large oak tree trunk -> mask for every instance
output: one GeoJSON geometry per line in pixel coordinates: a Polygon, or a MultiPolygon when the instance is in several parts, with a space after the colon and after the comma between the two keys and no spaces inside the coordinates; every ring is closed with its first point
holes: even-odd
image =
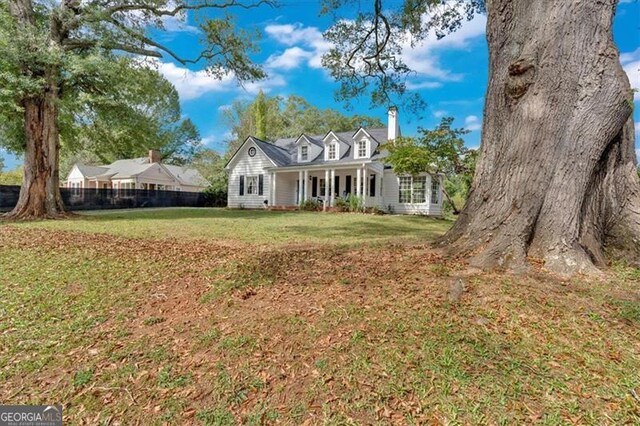
{"type": "MultiPolygon", "coordinates": [[[[27,95],[21,102],[24,112],[25,149],[23,182],[17,204],[14,209],[4,216],[15,219],[55,218],[66,214],[61,197],[59,185],[59,151],[60,147],[58,122],[61,69],[54,63],[46,63],[41,70],[34,71],[28,68],[23,69],[24,74],[33,77],[38,77],[45,82],[40,93],[27,95]]],[[[13,0],[8,3],[10,12],[18,24],[34,32],[37,23],[32,0],[13,0]]],[[[49,48],[53,51],[58,50],[62,37],[62,24],[54,14],[50,21],[49,48]]]]}
{"type": "Polygon", "coordinates": [[[482,267],[502,267],[515,270],[527,270],[528,258],[541,259],[547,269],[565,275],[581,272],[595,272],[606,263],[605,252],[608,247],[612,254],[636,260],[640,251],[640,187],[636,170],[632,113],[632,94],[628,79],[621,66],[618,51],[613,42],[612,26],[617,0],[586,1],[582,0],[487,0],[487,35],[490,57],[490,76],[485,106],[481,153],[470,197],[458,220],[442,241],[454,252],[471,255],[472,264],[482,267]]]}
{"type": "Polygon", "coordinates": [[[18,201],[14,209],[5,216],[9,218],[20,219],[47,218],[56,218],[65,214],[59,187],[59,131],[57,122],[58,116],[58,92],[55,82],[51,82],[41,96],[27,98],[23,101],[26,143],[23,181],[18,201]]]}

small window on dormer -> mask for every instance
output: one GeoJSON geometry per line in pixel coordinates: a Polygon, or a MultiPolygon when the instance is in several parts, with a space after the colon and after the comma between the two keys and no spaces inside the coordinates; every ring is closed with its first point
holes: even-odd
{"type": "Polygon", "coordinates": [[[361,140],[357,142],[358,152],[358,156],[359,158],[366,157],[367,153],[366,146],[366,142],[365,140],[361,140]]]}
{"type": "Polygon", "coordinates": [[[331,143],[328,148],[328,159],[331,160],[335,160],[336,158],[336,145],[335,143],[331,143]]]}
{"type": "Polygon", "coordinates": [[[300,153],[301,161],[307,161],[308,159],[308,146],[304,145],[302,146],[301,147],[301,151],[300,153]]]}

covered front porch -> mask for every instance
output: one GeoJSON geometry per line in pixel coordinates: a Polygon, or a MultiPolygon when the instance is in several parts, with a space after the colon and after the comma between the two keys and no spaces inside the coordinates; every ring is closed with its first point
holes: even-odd
{"type": "Polygon", "coordinates": [[[321,166],[308,166],[300,168],[270,170],[269,206],[276,209],[281,208],[289,209],[299,206],[307,200],[315,200],[321,203],[324,210],[336,206],[336,199],[351,196],[356,196],[362,198],[362,204],[366,207],[380,206],[383,177],[383,167],[379,164],[362,163],[329,167],[325,163],[321,166]]]}

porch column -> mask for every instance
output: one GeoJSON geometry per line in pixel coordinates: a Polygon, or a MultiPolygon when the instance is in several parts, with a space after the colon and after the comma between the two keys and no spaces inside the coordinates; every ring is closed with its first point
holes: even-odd
{"type": "Polygon", "coordinates": [[[328,206],[329,198],[329,197],[329,169],[325,170],[325,188],[323,205],[323,209],[325,212],[328,206]]]}
{"type": "Polygon", "coordinates": [[[368,191],[368,179],[369,181],[367,174],[366,166],[363,166],[362,170],[363,184],[362,192],[363,192],[362,196],[363,202],[363,206],[367,205],[366,204],[366,200],[368,191]]]}
{"type": "Polygon", "coordinates": [[[331,185],[330,196],[330,206],[334,207],[335,203],[335,194],[336,190],[335,185],[335,169],[331,169],[330,174],[330,181],[331,185]]]}
{"type": "Polygon", "coordinates": [[[303,178],[303,172],[299,170],[298,185],[298,205],[301,205],[303,201],[303,187],[304,189],[303,183],[304,185],[303,178]]]}
{"type": "Polygon", "coordinates": [[[359,167],[357,170],[355,190],[355,195],[359,197],[361,196],[360,191],[361,193],[361,170],[359,167]]]}
{"type": "Polygon", "coordinates": [[[305,170],[304,173],[304,199],[305,201],[310,199],[309,182],[308,170],[305,170]]]}
{"type": "Polygon", "coordinates": [[[271,173],[271,196],[270,205],[275,207],[276,203],[276,173],[275,171],[271,173]]]}

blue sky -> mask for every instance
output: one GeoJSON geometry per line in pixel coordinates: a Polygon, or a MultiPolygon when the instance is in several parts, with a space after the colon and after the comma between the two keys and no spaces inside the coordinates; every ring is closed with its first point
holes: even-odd
{"type": "MultiPolygon", "coordinates": [[[[252,58],[264,67],[270,76],[264,81],[239,87],[231,77],[217,80],[209,76],[198,66],[185,67],[167,59],[160,60],[158,68],[176,87],[180,93],[183,113],[197,124],[206,147],[223,152],[230,134],[221,118],[221,111],[236,99],[251,99],[261,89],[268,94],[286,96],[292,94],[302,96],[319,108],[333,108],[349,114],[357,113],[377,116],[386,122],[386,108],[371,109],[367,98],[352,102],[352,110],[345,110],[343,105],[334,101],[333,94],[337,86],[320,66],[320,58],[329,47],[320,34],[331,25],[331,16],[318,17],[319,2],[306,0],[283,0],[280,8],[263,7],[246,11],[236,11],[240,28],[259,28],[263,35],[259,42],[260,52],[252,58]]],[[[488,75],[488,57],[484,31],[485,17],[478,16],[459,30],[439,41],[433,37],[413,49],[404,49],[404,61],[418,73],[410,82],[410,88],[421,93],[430,106],[421,119],[399,111],[403,134],[412,135],[418,127],[433,127],[443,115],[454,116],[456,127],[467,127],[471,132],[466,137],[467,145],[474,148],[479,145],[484,96],[488,75]]],[[[640,89],[640,4],[634,0],[621,0],[614,25],[614,36],[621,53],[621,61],[631,80],[632,86],[640,89]]],[[[160,40],[184,57],[195,57],[200,51],[199,33],[194,17],[190,15],[185,23],[173,18],[166,22],[167,32],[157,36],[160,40]]],[[[20,163],[20,158],[0,152],[5,159],[5,168],[11,168],[20,163]]],[[[640,95],[636,94],[635,128],[640,129],[640,95]]]]}

